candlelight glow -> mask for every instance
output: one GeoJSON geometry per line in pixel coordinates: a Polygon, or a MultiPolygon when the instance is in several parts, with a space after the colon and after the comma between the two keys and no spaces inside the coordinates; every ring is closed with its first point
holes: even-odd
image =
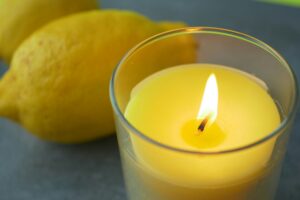
{"type": "Polygon", "coordinates": [[[199,111],[197,116],[197,120],[202,120],[206,119],[208,120],[208,124],[210,124],[214,122],[217,116],[218,106],[218,89],[216,77],[214,74],[211,74],[207,80],[203,95],[202,100],[199,111]]]}

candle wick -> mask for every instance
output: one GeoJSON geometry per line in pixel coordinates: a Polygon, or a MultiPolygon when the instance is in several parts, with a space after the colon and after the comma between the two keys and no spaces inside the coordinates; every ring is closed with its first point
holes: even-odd
{"type": "Polygon", "coordinates": [[[204,118],[201,123],[198,127],[198,130],[202,132],[203,132],[207,123],[209,119],[209,116],[208,116],[204,118]]]}

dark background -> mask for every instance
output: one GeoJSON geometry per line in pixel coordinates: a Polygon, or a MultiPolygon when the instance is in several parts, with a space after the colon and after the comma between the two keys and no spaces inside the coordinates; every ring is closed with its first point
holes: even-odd
{"type": "MultiPolygon", "coordinates": [[[[28,134],[20,127],[4,119],[0,119],[0,200],[6,200],[35,199],[44,200],[125,200],[125,191],[122,176],[116,137],[114,136],[87,144],[64,146],[41,141],[28,134]]],[[[234,0],[127,0],[102,0],[102,8],[118,8],[135,10],[155,20],[177,20],[184,21],[193,26],[211,26],[222,27],[236,30],[250,34],[268,43],[280,52],[288,61],[295,70],[300,78],[300,8],[295,8],[252,1],[234,0]]],[[[276,200],[300,200],[300,133],[300,116],[298,112],[293,133],[289,145],[276,200]]],[[[0,74],[4,72],[6,68],[2,65],[0,69],[0,74]]]]}

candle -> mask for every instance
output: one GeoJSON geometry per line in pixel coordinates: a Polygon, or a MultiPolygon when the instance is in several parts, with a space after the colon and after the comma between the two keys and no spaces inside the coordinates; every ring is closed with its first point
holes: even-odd
{"type": "MultiPolygon", "coordinates": [[[[150,76],[141,82],[132,90],[130,100],[126,108],[125,116],[129,122],[141,132],[153,140],[169,147],[189,151],[212,153],[239,148],[253,143],[265,137],[280,125],[280,114],[274,101],[268,93],[266,85],[261,81],[253,76],[229,67],[209,64],[189,64],[165,69],[150,76]]],[[[170,184],[190,189],[191,194],[184,195],[194,198],[220,199],[226,195],[226,187],[231,188],[230,191],[237,195],[231,195],[241,200],[246,188],[262,176],[262,170],[270,158],[274,146],[275,138],[254,147],[233,153],[210,156],[203,154],[186,154],[179,151],[173,151],[154,145],[135,135],[130,134],[134,151],[139,161],[151,176],[170,184]],[[210,198],[208,193],[202,193],[208,188],[223,188],[221,194],[213,194],[214,198],[210,198]],[[200,195],[199,189],[202,191],[200,195]]],[[[169,197],[176,199],[176,189],[169,197]]]]}

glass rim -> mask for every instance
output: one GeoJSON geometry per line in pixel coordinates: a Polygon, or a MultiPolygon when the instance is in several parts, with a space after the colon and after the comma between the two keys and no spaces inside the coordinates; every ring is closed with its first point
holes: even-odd
{"type": "Polygon", "coordinates": [[[126,125],[129,130],[140,138],[157,146],[163,148],[181,153],[197,154],[202,155],[224,154],[229,153],[237,152],[242,150],[249,149],[253,147],[263,143],[276,136],[292,121],[295,115],[297,110],[299,94],[298,93],[298,82],[297,77],[294,71],[285,59],[274,49],[270,46],[264,42],[254,37],[244,33],[236,31],[223,28],[211,27],[206,27],[199,26],[195,27],[189,27],[181,28],[163,32],[150,37],[144,40],[136,45],[127,52],[122,58],[113,71],[112,76],[110,82],[109,93],[111,102],[113,109],[122,122],[126,125]],[[264,137],[258,140],[242,146],[238,147],[230,148],[222,150],[213,151],[197,150],[189,150],[181,148],[176,147],[159,142],[144,134],[132,125],[126,118],[120,108],[116,100],[115,89],[115,82],[118,71],[122,66],[134,53],[142,48],[147,45],[165,38],[183,34],[194,34],[197,33],[206,33],[224,35],[228,37],[233,37],[253,44],[259,47],[273,56],[287,69],[291,76],[293,80],[294,86],[294,95],[291,106],[290,111],[286,116],[284,120],[282,120],[279,126],[274,130],[264,137]]]}

